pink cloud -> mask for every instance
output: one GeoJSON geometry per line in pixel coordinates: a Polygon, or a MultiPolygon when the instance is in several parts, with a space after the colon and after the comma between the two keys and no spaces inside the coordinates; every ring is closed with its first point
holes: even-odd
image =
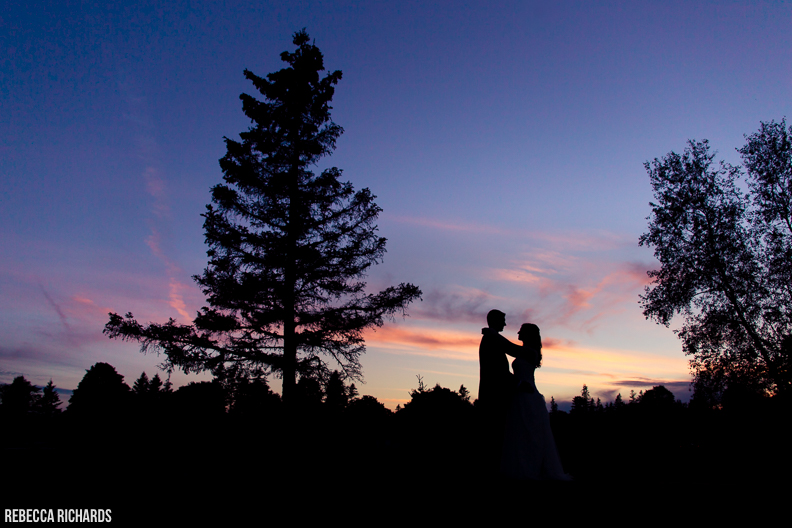
{"type": "Polygon", "coordinates": [[[573,348],[577,345],[573,340],[542,337],[542,341],[543,349],[566,349],[573,348]]]}
{"type": "Polygon", "coordinates": [[[107,314],[110,310],[108,307],[99,305],[85,294],[73,294],[64,301],[64,308],[66,312],[71,320],[80,322],[80,324],[102,322],[107,318],[107,314]]]}
{"type": "Polygon", "coordinates": [[[508,282],[520,283],[535,290],[540,300],[537,304],[542,308],[536,308],[529,314],[547,324],[574,325],[592,332],[600,318],[623,311],[625,303],[633,303],[648,281],[645,264],[627,262],[614,265],[606,262],[590,262],[584,267],[576,266],[577,257],[571,257],[553,252],[546,252],[535,259],[516,262],[512,268],[492,270],[494,278],[508,282]],[[571,275],[575,270],[582,274],[578,277],[571,275]],[[604,273],[599,279],[595,277],[600,273],[604,273]]]}
{"type": "Polygon", "coordinates": [[[529,284],[541,285],[549,279],[522,269],[495,269],[491,271],[490,275],[497,280],[509,282],[513,282],[529,284]]]}
{"type": "Polygon", "coordinates": [[[397,350],[403,353],[471,360],[477,360],[478,349],[480,338],[478,334],[440,329],[427,330],[421,329],[408,329],[386,325],[379,329],[367,331],[364,335],[367,345],[375,346],[386,349],[397,350]]]}
{"type": "Polygon", "coordinates": [[[192,319],[186,311],[186,306],[181,293],[186,286],[171,276],[169,287],[169,305],[173,308],[187,321],[192,321],[192,319]]]}
{"type": "Polygon", "coordinates": [[[188,285],[180,281],[180,277],[183,273],[179,266],[168,257],[162,247],[161,225],[167,229],[170,212],[170,208],[167,201],[168,197],[164,180],[159,175],[157,170],[152,167],[147,167],[144,176],[148,193],[153,197],[152,212],[155,218],[159,219],[160,225],[150,221],[151,234],[147,237],[145,242],[155,256],[161,260],[165,266],[169,281],[168,292],[168,303],[181,317],[184,321],[190,323],[192,319],[186,309],[186,305],[181,292],[188,288],[188,285]]]}
{"type": "Polygon", "coordinates": [[[440,329],[434,330],[409,330],[404,328],[391,326],[386,326],[365,333],[366,342],[385,344],[404,344],[425,347],[430,349],[468,347],[475,345],[477,349],[481,336],[459,332],[440,329]]]}
{"type": "Polygon", "coordinates": [[[400,223],[412,224],[427,228],[430,228],[447,231],[457,231],[474,233],[497,234],[510,234],[514,232],[513,230],[505,229],[493,226],[478,224],[473,224],[464,222],[446,221],[439,220],[422,217],[410,217],[394,215],[382,215],[387,219],[400,223]]]}

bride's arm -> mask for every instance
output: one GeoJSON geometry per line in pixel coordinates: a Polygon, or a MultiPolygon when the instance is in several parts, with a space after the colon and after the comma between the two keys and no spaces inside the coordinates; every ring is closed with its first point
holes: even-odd
{"type": "Polygon", "coordinates": [[[517,344],[513,343],[505,337],[501,335],[498,336],[501,338],[501,344],[504,352],[510,356],[517,358],[524,358],[531,359],[532,355],[529,349],[517,344]]]}

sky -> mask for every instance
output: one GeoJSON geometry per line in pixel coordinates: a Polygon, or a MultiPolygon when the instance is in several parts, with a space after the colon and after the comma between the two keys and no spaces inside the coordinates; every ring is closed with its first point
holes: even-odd
{"type": "MultiPolygon", "coordinates": [[[[369,187],[381,209],[378,232],[388,240],[386,259],[367,276],[372,292],[405,281],[420,286],[424,299],[408,307],[408,315],[367,334],[367,352],[361,359],[365,380],[357,388],[395,409],[419,383],[478,389],[478,346],[487,311],[496,307],[508,314],[504,335],[515,342],[520,323],[534,322],[542,329],[544,363],[535,376],[540,392],[564,406],[586,385],[603,403],[662,383],[684,402],[690,398],[688,361],[673,330],[644,319],[638,299],[658,261],[637,240],[646,229],[652,195],[644,163],[685,147],[688,139],[708,139],[723,161],[740,163],[736,150],[764,122],[792,115],[792,5],[785,2],[674,1],[654,2],[523,1],[519,2],[192,1],[95,3],[11,0],[0,18],[0,176],[0,384],[21,375],[41,387],[51,379],[61,389],[74,389],[88,368],[100,360],[114,365],[130,385],[144,371],[153,376],[162,357],[140,354],[138,344],[110,340],[101,333],[110,312],[133,312],[139,321],[189,323],[205,300],[191,277],[202,273],[207,261],[201,215],[222,175],[217,161],[225,154],[224,137],[235,138],[251,124],[241,111],[240,93],[258,94],[242,74],[246,68],[261,76],[285,67],[279,53],[293,50],[292,34],[304,27],[324,55],[326,68],[344,72],[333,101],[332,119],[344,129],[335,152],[317,167],[337,166],[356,189],[369,187]]],[[[207,377],[173,373],[175,386],[207,377]]]]}

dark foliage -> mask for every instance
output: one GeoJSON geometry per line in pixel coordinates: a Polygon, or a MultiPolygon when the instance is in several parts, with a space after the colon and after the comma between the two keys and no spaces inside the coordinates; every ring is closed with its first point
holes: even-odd
{"type": "Polygon", "coordinates": [[[23,376],[18,376],[11,383],[0,386],[0,411],[6,415],[24,415],[35,410],[41,397],[40,393],[41,389],[33,385],[23,376]]]}
{"type": "Polygon", "coordinates": [[[22,376],[18,376],[9,384],[0,385],[0,429],[3,433],[0,437],[0,448],[47,447],[56,441],[58,434],[57,428],[61,412],[59,408],[61,402],[52,380],[42,389],[32,384],[22,376]]]}
{"type": "Polygon", "coordinates": [[[62,403],[58,394],[55,390],[55,386],[51,378],[47,385],[43,388],[41,397],[37,403],[39,411],[44,415],[50,417],[60,414],[61,410],[59,407],[62,403]]]}
{"type": "Polygon", "coordinates": [[[369,422],[385,419],[393,413],[373,396],[369,395],[365,395],[352,400],[348,405],[344,413],[354,420],[369,422]]]}
{"type": "MultiPolygon", "coordinates": [[[[398,508],[441,503],[467,514],[482,500],[481,510],[492,510],[491,504],[522,504],[526,499],[565,508],[587,501],[601,507],[602,499],[591,489],[622,489],[627,481],[642,483],[629,504],[643,497],[652,505],[668,496],[670,487],[680,482],[691,483],[699,501],[703,490],[713,490],[713,496],[754,482],[769,483],[790,469],[786,426],[789,409],[777,395],[718,409],[682,406],[662,385],[640,393],[626,403],[603,403],[602,409],[578,414],[551,413],[551,423],[564,467],[576,480],[571,483],[519,483],[502,481],[480,470],[480,421],[461,388],[458,392],[438,386],[428,389],[421,380],[405,407],[393,414],[372,396],[352,397],[343,413],[323,404],[306,420],[306,413],[284,411],[264,380],[240,379],[237,384],[216,381],[190,384],[176,392],[162,391],[161,413],[122,414],[123,421],[108,429],[108,419],[86,421],[70,413],[45,419],[40,413],[28,412],[22,420],[2,419],[2,448],[7,450],[9,470],[17,479],[32,476],[8,494],[14,504],[77,502],[87,493],[104,507],[112,507],[115,520],[128,520],[138,512],[147,512],[169,504],[203,516],[217,501],[210,489],[214,482],[234,490],[234,503],[243,507],[263,498],[280,506],[296,499],[303,508],[308,492],[312,509],[325,499],[333,505],[351,493],[368,506],[383,493],[389,505],[393,496],[405,496],[398,508]],[[39,475],[47,473],[88,475],[79,486],[41,490],[39,475]],[[152,479],[167,477],[165,504],[152,493],[152,479]],[[166,473],[155,465],[167,460],[166,473]]],[[[100,398],[98,391],[81,393],[100,398]]],[[[105,373],[113,379],[111,366],[105,373]]]]}
{"type": "Polygon", "coordinates": [[[94,420],[105,419],[117,419],[124,416],[128,412],[131,401],[131,392],[123,377],[110,364],[99,362],[86,371],[85,375],[73,392],[68,409],[69,414],[94,420]]]}
{"type": "Polygon", "coordinates": [[[245,378],[241,378],[234,388],[232,395],[232,402],[229,412],[234,415],[243,416],[258,419],[266,419],[272,416],[272,414],[278,411],[281,401],[279,395],[272,391],[264,378],[259,378],[252,380],[245,378]]]}
{"type": "Polygon", "coordinates": [[[137,396],[141,397],[149,392],[149,387],[150,385],[148,377],[144,371],[133,385],[132,390],[137,396]]]}
{"type": "Polygon", "coordinates": [[[350,402],[357,394],[357,390],[353,384],[349,386],[345,386],[341,373],[337,371],[333,371],[329,377],[325,385],[325,397],[324,402],[326,407],[331,410],[338,412],[342,411],[348,406],[350,402]]]}
{"type": "Polygon", "coordinates": [[[570,412],[573,414],[588,414],[596,409],[596,404],[591,396],[587,386],[584,384],[581,391],[581,395],[573,398],[572,406],[570,412]]]}
{"type": "Polygon", "coordinates": [[[653,248],[662,268],[649,272],[652,283],[641,298],[645,316],[667,326],[675,315],[682,315],[684,323],[678,333],[686,353],[692,357],[691,366],[701,393],[717,403],[727,387],[740,385],[752,392],[787,393],[790,387],[790,349],[786,343],[792,331],[792,132],[782,123],[763,123],[759,132],[747,138],[748,142],[740,151],[744,160],[750,192],[745,196],[736,185],[742,169],[722,162],[716,166],[708,142],[690,142],[682,155],[673,152],[646,165],[655,195],[648,231],[639,242],[653,248]]]}
{"type": "Polygon", "coordinates": [[[342,73],[338,70],[321,77],[324,57],[303,30],[294,35],[295,52],[280,55],[288,67],[261,78],[246,69],[245,74],[264,98],[260,101],[246,94],[241,95],[244,113],[254,123],[249,130],[240,134],[241,142],[226,138],[227,153],[220,161],[225,183],[214,186],[204,225],[209,261],[203,275],[195,277],[208,301],[192,325],[180,325],[171,319],[165,324],[140,325],[132,315],[111,314],[104,332],[112,338],[140,341],[143,352],[150,349],[165,352],[167,367],[192,371],[209,370],[218,378],[245,376],[255,378],[272,371],[283,377],[283,401],[309,398],[307,387],[297,388],[299,379],[325,379],[329,373],[324,357],[330,357],[340,366],[345,377],[361,378],[359,357],[365,350],[362,332],[367,328],[381,326],[385,317],[393,317],[422,294],[416,286],[404,283],[377,293],[366,293],[363,278],[370,266],[383,260],[387,239],[377,236],[376,218],[381,211],[368,188],[355,192],[350,183],[340,181],[341,170],[329,167],[316,176],[310,169],[332,152],[343,129],[330,120],[330,102],[342,73]]]}
{"type": "Polygon", "coordinates": [[[470,402],[466,389],[460,393],[438,385],[428,389],[424,384],[422,378],[418,375],[418,388],[410,391],[410,401],[397,409],[394,422],[398,447],[396,460],[403,466],[416,463],[434,467],[439,471],[450,474],[456,474],[462,470],[458,462],[468,455],[469,461],[468,469],[479,465],[477,447],[480,442],[476,433],[477,423],[475,408],[470,402]]]}
{"type": "Polygon", "coordinates": [[[473,406],[470,402],[468,392],[464,385],[461,386],[462,393],[437,385],[430,390],[424,386],[421,378],[419,378],[419,388],[410,391],[411,400],[404,405],[400,412],[401,415],[434,422],[439,421],[443,422],[466,416],[470,416],[473,410],[473,406]]]}
{"type": "Polygon", "coordinates": [[[191,382],[175,391],[173,400],[179,415],[194,418],[210,418],[224,415],[226,411],[227,401],[227,394],[221,383],[216,381],[191,382]]]}
{"type": "Polygon", "coordinates": [[[654,411],[667,411],[673,409],[676,404],[673,393],[663,386],[661,385],[646,391],[641,398],[640,403],[644,408],[654,411]]]}

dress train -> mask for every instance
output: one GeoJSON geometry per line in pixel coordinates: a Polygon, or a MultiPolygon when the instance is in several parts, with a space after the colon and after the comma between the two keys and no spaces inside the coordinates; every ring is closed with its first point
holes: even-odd
{"type": "Polygon", "coordinates": [[[551,428],[545,399],[536,388],[534,377],[535,368],[527,359],[517,358],[512,364],[515,375],[523,383],[533,388],[533,393],[517,392],[506,418],[501,465],[501,473],[507,477],[522,480],[571,480],[570,476],[564,473],[557,451],[551,428]]]}

